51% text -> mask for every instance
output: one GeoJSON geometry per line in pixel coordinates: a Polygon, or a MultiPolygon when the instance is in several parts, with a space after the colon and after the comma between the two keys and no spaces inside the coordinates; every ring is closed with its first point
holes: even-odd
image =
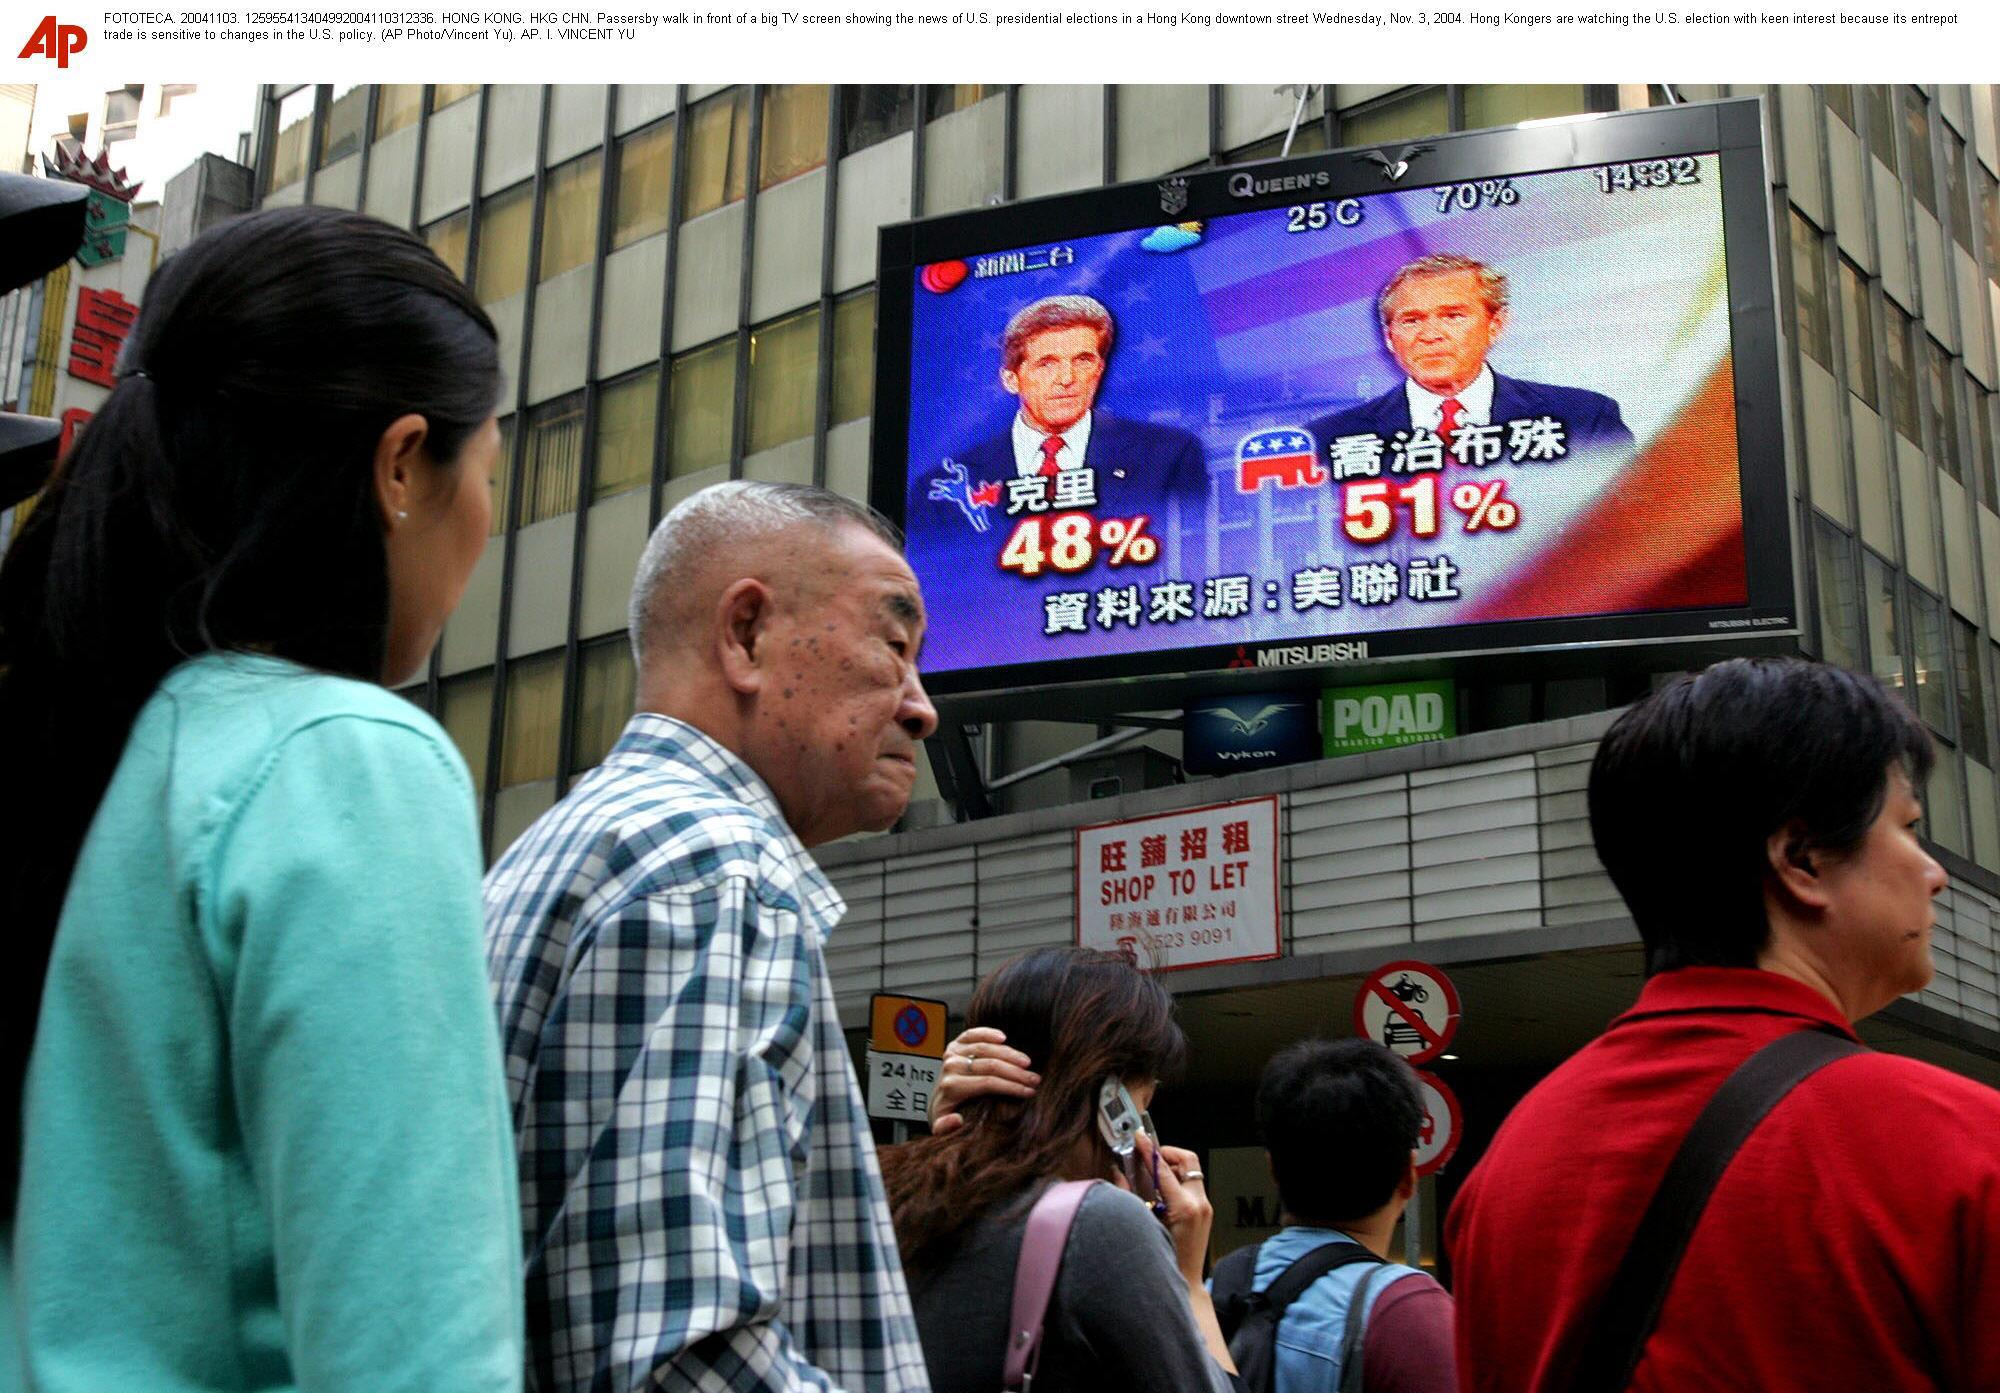
{"type": "MultiPolygon", "coordinates": [[[[1410,535],[1421,538],[1435,537],[1441,529],[1440,484],[1436,476],[1428,475],[1402,485],[1380,480],[1345,485],[1342,528],[1350,540],[1362,543],[1380,542],[1394,533],[1399,514],[1407,516],[1410,535]]],[[[1493,479],[1482,482],[1465,481],[1450,490],[1449,505],[1463,515],[1464,532],[1512,530],[1519,521],[1519,506],[1506,496],[1506,480],[1493,479]]]]}

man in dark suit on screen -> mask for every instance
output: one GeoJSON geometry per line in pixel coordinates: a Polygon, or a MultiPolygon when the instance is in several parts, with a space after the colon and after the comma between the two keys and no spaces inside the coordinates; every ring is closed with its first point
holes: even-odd
{"type": "Polygon", "coordinates": [[[1096,498],[1101,509],[1160,515],[1170,498],[1180,500],[1184,519],[1206,502],[1207,476],[1202,446],[1192,433],[1174,426],[1120,418],[1095,406],[1115,334],[1112,316],[1102,303],[1085,295],[1055,295],[1033,302],[1014,315],[1003,332],[1000,382],[1020,403],[1007,429],[952,456],[973,484],[1037,477],[1049,479],[1083,470],[1092,471],[1096,498]]]}
{"type": "MultiPolygon", "coordinates": [[[[1508,377],[1494,372],[1485,359],[1507,323],[1508,287],[1503,273],[1468,256],[1441,252],[1407,263],[1388,280],[1377,302],[1385,342],[1407,379],[1380,397],[1310,421],[1321,461],[1342,456],[1334,442],[1345,437],[1376,435],[1385,442],[1425,430],[1443,441],[1448,462],[1464,426],[1501,427],[1503,432],[1491,433],[1497,449],[1511,422],[1558,422],[1559,435],[1542,426],[1540,459],[1631,447],[1635,441],[1612,397],[1593,391],[1508,377]]],[[[1491,462],[1493,455],[1475,457],[1462,445],[1456,458],[1471,463],[1491,462]]]]}

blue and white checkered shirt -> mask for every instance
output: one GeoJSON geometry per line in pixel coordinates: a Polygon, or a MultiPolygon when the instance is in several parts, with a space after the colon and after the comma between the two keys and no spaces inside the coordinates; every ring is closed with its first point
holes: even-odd
{"type": "Polygon", "coordinates": [[[788,827],[770,790],[742,761],[691,726],[653,713],[634,716],[608,758],[510,849],[485,879],[489,949],[519,1143],[526,1264],[529,1387],[544,1390],[925,1390],[928,1382],[863,1103],[837,1016],[821,944],[846,907],[788,827]]]}

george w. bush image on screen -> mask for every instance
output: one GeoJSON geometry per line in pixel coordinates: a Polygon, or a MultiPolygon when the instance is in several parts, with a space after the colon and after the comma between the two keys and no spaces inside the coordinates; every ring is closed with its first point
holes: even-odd
{"type": "Polygon", "coordinates": [[[952,460],[975,483],[1058,475],[1088,469],[1095,475],[1095,496],[1102,507],[1157,514],[1171,497],[1181,500],[1184,511],[1206,500],[1207,478],[1202,446],[1192,433],[1175,426],[1118,417],[1096,405],[1115,335],[1112,315],[1101,302],[1083,294],[1048,295],[1024,307],[1008,322],[1002,338],[1001,386],[1019,402],[1008,428],[953,455],[952,460]]]}
{"type": "Polygon", "coordinates": [[[1486,359],[1508,323],[1508,283],[1504,274],[1472,257],[1440,252],[1405,264],[1385,284],[1377,302],[1385,343],[1407,378],[1381,397],[1312,420],[1308,425],[1324,460],[1338,438],[1373,434],[1385,440],[1423,430],[1436,435],[1450,448],[1463,425],[1504,426],[1511,422],[1547,419],[1560,423],[1564,454],[1627,448],[1635,442],[1614,399],[1596,391],[1514,378],[1495,372],[1486,359]]]}

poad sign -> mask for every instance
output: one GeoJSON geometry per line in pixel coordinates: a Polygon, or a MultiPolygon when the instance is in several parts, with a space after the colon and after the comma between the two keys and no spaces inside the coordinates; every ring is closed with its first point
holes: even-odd
{"type": "Polygon", "coordinates": [[[1272,958],[1280,955],[1278,891],[1278,813],[1276,796],[1272,796],[1081,828],[1076,832],[1078,945],[1128,954],[1145,968],[1172,969],[1272,958]]]}

